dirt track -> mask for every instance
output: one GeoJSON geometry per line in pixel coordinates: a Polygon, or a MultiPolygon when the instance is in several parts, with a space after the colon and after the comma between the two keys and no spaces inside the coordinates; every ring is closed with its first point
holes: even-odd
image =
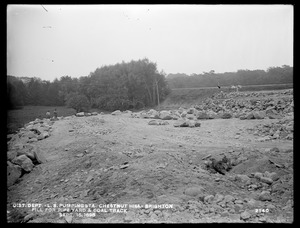
{"type": "MultiPolygon", "coordinates": [[[[109,223],[126,222],[241,222],[240,215],[245,209],[250,211],[268,208],[271,202],[273,208],[267,213],[260,213],[251,217],[248,222],[293,222],[292,208],[284,211],[282,209],[290,198],[293,202],[292,184],[287,186],[285,196],[272,194],[272,201],[263,202],[258,200],[256,205],[251,207],[247,203],[251,198],[256,199],[262,190],[270,190],[271,186],[265,186],[256,191],[248,191],[246,187],[234,181],[234,175],[268,171],[275,171],[282,177],[288,177],[290,181],[293,173],[292,166],[293,162],[292,153],[284,153],[288,149],[293,149],[292,140],[279,140],[264,142],[258,142],[255,136],[247,133],[246,129],[262,123],[269,123],[278,121],[273,119],[253,120],[225,119],[202,120],[200,128],[177,128],[173,127],[174,120],[170,120],[168,125],[154,126],[148,125],[149,119],[130,118],[130,114],[115,116],[108,114],[86,117],[65,118],[54,123],[51,137],[35,143],[47,157],[48,162],[35,167],[32,172],[23,176],[20,181],[8,190],[8,208],[16,202],[51,204],[55,203],[136,204],[174,204],[175,209],[161,210],[129,209],[129,213],[96,213],[96,217],[90,218],[82,218],[72,215],[72,222],[78,223],[85,222],[109,223]],[[203,158],[209,154],[217,158],[224,154],[229,158],[246,157],[245,162],[235,166],[227,175],[213,174],[206,171],[203,158]],[[203,196],[219,194],[235,196],[235,200],[243,200],[242,208],[219,207],[206,203],[199,202],[199,195],[195,197],[185,193],[187,188],[201,186],[203,196]],[[287,165],[284,170],[269,163],[268,159],[287,165]],[[280,148],[280,152],[275,154],[267,150],[274,147],[280,148]]],[[[64,216],[59,218],[57,212],[32,212],[27,208],[22,208],[23,215],[32,213],[34,217],[30,222],[65,222],[64,216]]]]}

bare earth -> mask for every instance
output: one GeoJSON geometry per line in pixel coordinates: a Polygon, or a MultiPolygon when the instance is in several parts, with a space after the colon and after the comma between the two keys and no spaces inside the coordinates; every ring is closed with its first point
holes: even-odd
{"type": "MultiPolygon", "coordinates": [[[[252,120],[228,119],[201,120],[201,127],[195,128],[176,128],[172,125],[176,120],[170,120],[168,125],[153,126],[148,124],[148,119],[131,118],[129,113],[116,116],[108,114],[87,117],[70,117],[55,122],[50,137],[35,143],[42,151],[48,162],[36,166],[32,172],[23,176],[20,181],[8,189],[8,210],[15,203],[38,203],[45,204],[62,203],[127,204],[174,204],[174,209],[129,209],[128,213],[97,213],[94,218],[79,217],[73,214],[68,222],[77,223],[112,223],[135,222],[150,223],[154,222],[177,223],[228,222],[283,222],[291,223],[293,219],[293,207],[284,208],[293,198],[293,153],[285,151],[293,148],[293,140],[276,140],[264,142],[257,142],[257,136],[247,133],[246,129],[262,123],[269,123],[279,121],[275,119],[252,120]],[[256,190],[248,190],[246,186],[234,180],[234,174],[247,174],[266,171],[275,172],[280,176],[283,191],[274,191],[273,186],[264,186],[256,190]],[[246,159],[225,175],[211,173],[206,171],[203,158],[210,154],[217,159],[224,154],[229,158],[243,157],[246,159]],[[203,196],[219,194],[232,196],[241,201],[239,208],[234,204],[228,207],[211,203],[206,203],[199,201],[199,195],[193,196],[186,193],[186,189],[200,186],[203,190],[203,196]],[[272,199],[268,201],[258,201],[258,195],[264,190],[270,190],[272,199]],[[247,220],[241,219],[241,215],[246,210],[253,216],[247,220]],[[267,149],[278,147],[280,152],[271,152],[267,149]],[[257,204],[251,206],[248,201],[254,198],[257,204]],[[269,209],[266,213],[257,213],[258,209],[269,209]],[[271,163],[268,159],[284,166],[278,167],[271,163]]],[[[32,214],[33,218],[30,222],[46,222],[55,223],[66,222],[67,218],[58,216],[58,212],[33,212],[28,208],[23,208],[24,215],[32,214]]]]}

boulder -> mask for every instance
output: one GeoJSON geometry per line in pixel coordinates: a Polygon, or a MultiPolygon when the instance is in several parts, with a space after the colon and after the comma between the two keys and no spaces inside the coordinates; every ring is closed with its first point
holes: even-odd
{"type": "Polygon", "coordinates": [[[278,114],[274,114],[270,113],[272,114],[267,114],[268,118],[271,119],[281,119],[284,118],[280,115],[278,114]]]}
{"type": "Polygon", "coordinates": [[[270,185],[271,183],[272,185],[273,181],[271,178],[267,177],[261,177],[260,180],[262,182],[270,185]]]}
{"type": "Polygon", "coordinates": [[[250,219],[251,218],[251,214],[247,211],[245,211],[240,214],[240,219],[245,221],[250,219]]]}
{"type": "Polygon", "coordinates": [[[43,132],[41,133],[43,137],[44,138],[48,138],[50,136],[49,132],[43,132]]]}
{"type": "Polygon", "coordinates": [[[190,108],[187,110],[187,114],[194,114],[196,109],[194,108],[190,108]]]}
{"type": "Polygon", "coordinates": [[[16,149],[12,149],[12,150],[7,151],[7,159],[10,161],[14,159],[17,155],[17,150],[16,149]]]}
{"type": "Polygon", "coordinates": [[[169,122],[167,121],[162,121],[161,120],[160,125],[169,125],[169,122]]]}
{"type": "Polygon", "coordinates": [[[185,189],[184,193],[187,195],[192,196],[196,196],[203,193],[204,191],[204,189],[202,187],[198,186],[196,187],[190,187],[186,189],[185,189]]]}
{"type": "Polygon", "coordinates": [[[254,116],[252,112],[250,113],[249,113],[244,117],[249,120],[250,119],[254,119],[254,116]]]}
{"type": "Polygon", "coordinates": [[[259,172],[256,172],[254,175],[254,177],[260,180],[263,176],[263,174],[259,172]]]}
{"type": "Polygon", "coordinates": [[[36,142],[39,140],[36,138],[32,138],[28,140],[29,143],[36,142]]]}
{"type": "Polygon", "coordinates": [[[161,111],[159,114],[160,119],[165,120],[172,120],[173,118],[170,112],[168,111],[161,111]]]}
{"type": "Polygon", "coordinates": [[[32,138],[36,138],[39,136],[37,135],[32,131],[28,131],[28,132],[24,134],[30,139],[32,138]]]}
{"type": "Polygon", "coordinates": [[[145,112],[141,112],[139,116],[141,118],[146,118],[147,119],[151,117],[145,112]]]}
{"type": "Polygon", "coordinates": [[[214,198],[214,200],[216,203],[220,202],[224,199],[224,195],[217,193],[214,198]]]}
{"type": "Polygon", "coordinates": [[[271,201],[271,196],[269,191],[262,191],[259,196],[260,197],[258,197],[260,201],[271,201]]]}
{"type": "Polygon", "coordinates": [[[215,112],[211,110],[207,112],[207,115],[209,119],[213,119],[217,118],[217,113],[215,113],[215,112]]]}
{"type": "Polygon", "coordinates": [[[213,201],[214,197],[213,195],[208,195],[204,197],[204,202],[207,203],[211,203],[213,201]]]}
{"type": "Polygon", "coordinates": [[[201,125],[201,123],[196,121],[195,126],[196,127],[200,127],[201,125]]]}
{"type": "Polygon", "coordinates": [[[255,199],[250,199],[247,201],[247,205],[251,208],[256,208],[260,205],[259,204],[255,199]]]}
{"type": "Polygon", "coordinates": [[[185,116],[186,118],[187,113],[188,112],[184,111],[180,114],[180,117],[184,118],[185,116]]]}
{"type": "Polygon", "coordinates": [[[34,155],[33,150],[34,146],[27,144],[25,144],[21,150],[20,148],[17,152],[17,156],[25,155],[32,160],[34,159],[34,155]]]}
{"type": "Polygon", "coordinates": [[[42,163],[46,163],[47,161],[42,151],[38,148],[34,148],[33,150],[35,161],[36,159],[37,163],[42,164],[42,163]]]}
{"type": "Polygon", "coordinates": [[[173,125],[175,127],[188,127],[188,125],[185,120],[181,119],[177,120],[173,125]]]}
{"type": "Polygon", "coordinates": [[[159,125],[159,122],[156,120],[150,120],[148,123],[148,125],[159,125]]]}
{"type": "Polygon", "coordinates": [[[159,112],[153,109],[150,110],[146,113],[148,114],[150,118],[157,119],[159,119],[159,112]]]}
{"type": "Polygon", "coordinates": [[[250,183],[250,179],[247,175],[239,174],[237,176],[236,174],[235,180],[239,181],[245,184],[246,184],[250,183]]]}
{"type": "Polygon", "coordinates": [[[187,113],[186,118],[190,120],[194,120],[195,118],[196,117],[192,114],[188,114],[187,113]]]}
{"type": "Polygon", "coordinates": [[[226,195],[224,198],[224,200],[226,203],[233,202],[235,199],[236,198],[230,195],[226,195]]]}
{"type": "Polygon", "coordinates": [[[113,112],[112,111],[111,115],[121,115],[123,113],[119,110],[117,110],[113,112]]]}
{"type": "Polygon", "coordinates": [[[205,112],[201,111],[203,112],[198,112],[196,116],[197,119],[209,119],[209,117],[206,112],[205,112]]]}
{"type": "Polygon", "coordinates": [[[270,153],[271,152],[279,153],[280,152],[279,148],[275,147],[274,147],[270,149],[270,153]]]}
{"type": "Polygon", "coordinates": [[[33,164],[30,158],[29,158],[25,155],[21,155],[12,160],[12,163],[19,165],[24,171],[29,172],[32,170],[34,165],[33,164]]]}
{"type": "Polygon", "coordinates": [[[43,140],[44,138],[45,137],[41,134],[39,135],[38,135],[37,139],[39,140],[43,140]]]}
{"type": "Polygon", "coordinates": [[[20,166],[18,165],[11,164],[7,166],[7,187],[9,187],[14,184],[17,180],[22,174],[22,170],[20,166]]]}
{"type": "Polygon", "coordinates": [[[84,117],[85,115],[85,113],[84,112],[80,112],[75,115],[78,117],[84,117]]]}
{"type": "Polygon", "coordinates": [[[195,125],[196,122],[192,120],[189,120],[187,121],[188,127],[192,128],[196,126],[195,125]]]}
{"type": "Polygon", "coordinates": [[[232,114],[228,112],[226,112],[222,114],[221,117],[223,119],[228,119],[232,118],[232,114]]]}
{"type": "Polygon", "coordinates": [[[98,112],[92,112],[91,115],[98,115],[98,112]]]}
{"type": "Polygon", "coordinates": [[[253,112],[253,115],[255,119],[263,119],[267,116],[266,115],[265,111],[255,111],[257,112],[253,112]]]}
{"type": "Polygon", "coordinates": [[[239,118],[241,120],[243,120],[247,119],[245,115],[241,115],[239,118]]]}

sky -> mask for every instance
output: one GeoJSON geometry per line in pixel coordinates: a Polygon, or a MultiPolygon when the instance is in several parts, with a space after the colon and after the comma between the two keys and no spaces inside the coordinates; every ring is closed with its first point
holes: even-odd
{"type": "Polygon", "coordinates": [[[294,10],[292,5],[7,5],[7,75],[36,77],[51,81],[66,75],[73,77],[87,76],[98,68],[103,66],[147,58],[152,62],[156,63],[159,71],[163,71],[167,74],[172,73],[198,74],[213,70],[217,73],[234,72],[240,69],[254,70],[259,69],[266,70],[270,67],[286,65],[293,66],[293,31],[294,10]]]}

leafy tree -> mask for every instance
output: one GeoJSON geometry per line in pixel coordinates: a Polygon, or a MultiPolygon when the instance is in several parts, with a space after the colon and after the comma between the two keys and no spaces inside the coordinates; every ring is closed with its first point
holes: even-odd
{"type": "Polygon", "coordinates": [[[85,95],[76,93],[72,93],[68,95],[67,100],[67,106],[76,110],[76,112],[88,111],[90,107],[89,101],[87,97],[85,95]]]}

